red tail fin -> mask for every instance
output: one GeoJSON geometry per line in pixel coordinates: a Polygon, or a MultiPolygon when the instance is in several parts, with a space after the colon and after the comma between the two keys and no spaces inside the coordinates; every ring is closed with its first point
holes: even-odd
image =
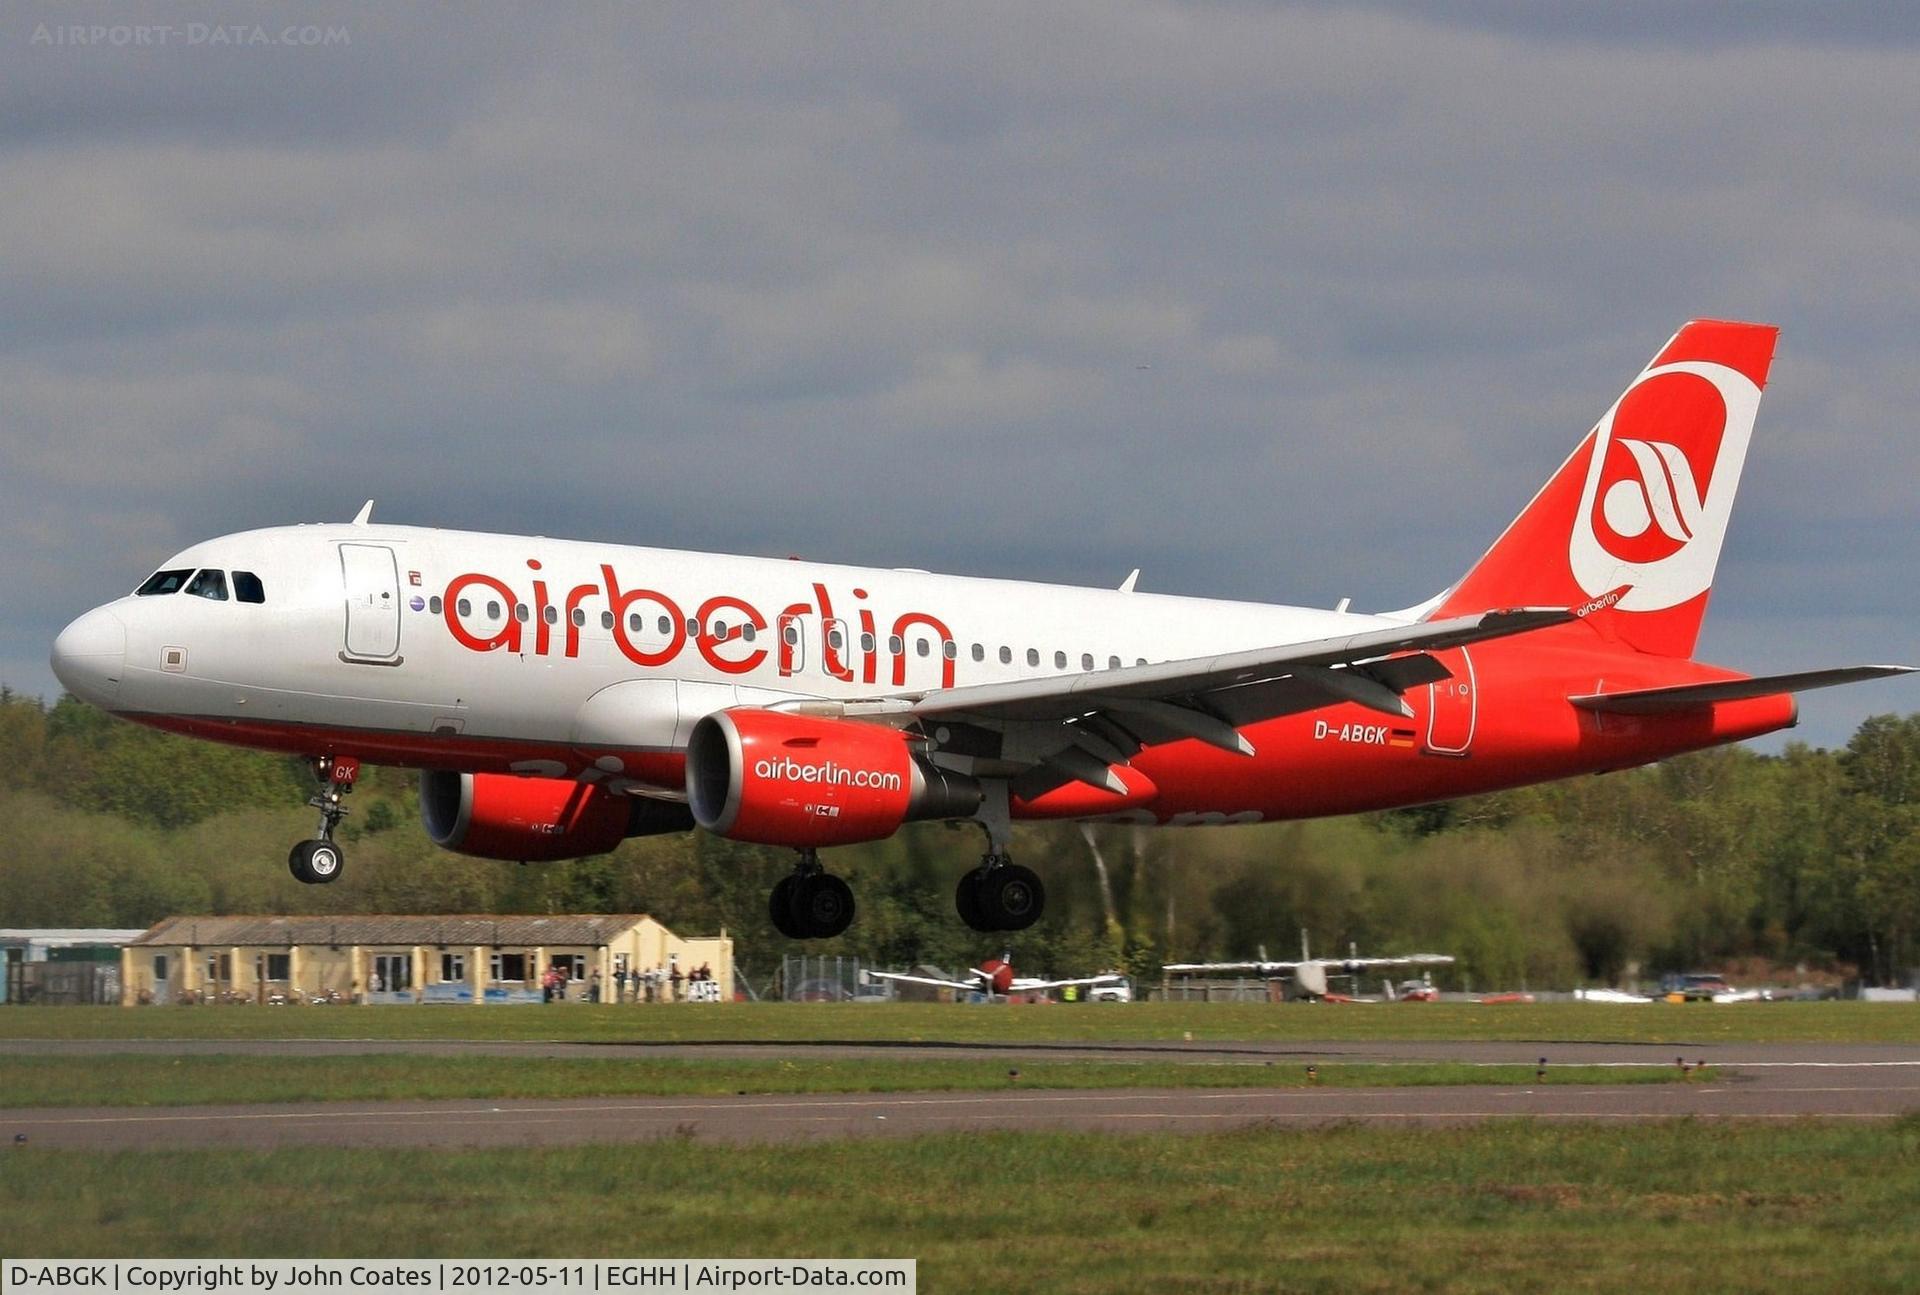
{"type": "Polygon", "coordinates": [[[1686,658],[1694,650],[1778,329],[1769,325],[1703,320],[1688,323],[1668,342],[1515,521],[1431,614],[1437,617],[1522,605],[1586,606],[1618,638],[1641,651],[1686,658]]]}

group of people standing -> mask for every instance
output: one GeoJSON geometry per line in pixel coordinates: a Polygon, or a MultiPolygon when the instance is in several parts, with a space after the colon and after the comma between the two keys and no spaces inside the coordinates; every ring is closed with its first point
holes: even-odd
{"type": "MultiPolygon", "coordinates": [[[[684,974],[674,957],[667,965],[629,971],[623,963],[615,968],[610,996],[599,971],[594,971],[587,981],[584,998],[590,1002],[678,1002],[694,995],[689,986],[710,981],[714,978],[706,962],[684,974]]],[[[544,1002],[567,1001],[571,979],[565,966],[550,965],[541,982],[544,1002]]]]}

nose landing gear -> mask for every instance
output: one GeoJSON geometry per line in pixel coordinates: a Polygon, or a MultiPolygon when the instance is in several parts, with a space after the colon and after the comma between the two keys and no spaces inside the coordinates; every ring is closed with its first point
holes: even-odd
{"type": "Polygon", "coordinates": [[[332,837],[338,824],[349,812],[341,801],[352,791],[359,769],[359,761],[351,757],[322,756],[312,759],[310,765],[321,787],[307,803],[321,814],[317,838],[296,843],[289,852],[288,863],[290,874],[297,880],[307,884],[324,884],[336,880],[343,870],[344,856],[332,837]]]}
{"type": "Polygon", "coordinates": [[[850,888],[842,878],[824,871],[814,849],[801,849],[793,874],[781,879],[772,889],[769,900],[769,916],[777,931],[791,939],[825,939],[842,934],[853,921],[856,906],[850,888]]]}

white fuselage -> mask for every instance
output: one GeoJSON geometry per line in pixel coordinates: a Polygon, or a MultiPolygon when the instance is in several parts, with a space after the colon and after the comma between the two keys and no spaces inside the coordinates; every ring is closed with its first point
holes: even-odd
{"type": "Polygon", "coordinates": [[[358,733],[370,760],[473,768],[476,749],[499,750],[494,766],[561,776],[597,765],[608,776],[678,793],[674,767],[644,757],[679,752],[697,718],[724,707],[794,698],[862,698],[1183,659],[1378,628],[1400,621],[1339,612],[782,560],[382,525],[289,526],[229,535],[187,548],[161,569],[257,575],[264,601],[213,600],[185,592],[126,596],[76,621],[55,651],[67,687],[111,711],[207,736],[295,751],[358,733]]]}

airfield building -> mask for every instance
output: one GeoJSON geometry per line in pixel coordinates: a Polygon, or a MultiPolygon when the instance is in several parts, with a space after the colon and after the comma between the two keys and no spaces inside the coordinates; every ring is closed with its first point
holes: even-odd
{"type": "Polygon", "coordinates": [[[679,972],[678,1001],[730,1001],[734,993],[732,942],[725,932],[709,938],[678,937],[649,915],[437,916],[426,915],[169,917],[127,944],[121,954],[121,1001],[128,1005],[160,1003],[505,1003],[550,1001],[554,971],[564,974],[562,992],[566,1001],[662,1001],[673,996],[672,972],[679,972]],[[658,987],[650,994],[641,977],[650,971],[658,987]],[[706,981],[687,979],[701,967],[712,973],[706,981]]]}

